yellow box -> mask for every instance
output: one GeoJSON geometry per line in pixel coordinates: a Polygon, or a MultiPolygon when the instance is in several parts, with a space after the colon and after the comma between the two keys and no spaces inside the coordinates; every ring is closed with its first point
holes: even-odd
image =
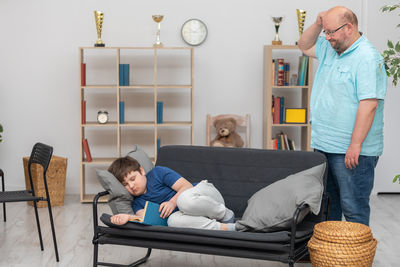
{"type": "MultiPolygon", "coordinates": [[[[52,156],[49,165],[46,176],[50,196],[51,206],[64,206],[65,190],[66,173],[67,165],[67,158],[64,158],[56,156],[52,156]]],[[[31,170],[33,183],[35,190],[35,194],[38,196],[46,197],[46,194],[43,181],[43,169],[40,165],[36,164],[32,164],[31,170]]],[[[29,157],[24,157],[23,161],[25,176],[25,181],[27,190],[31,190],[30,181],[29,183],[28,165],[29,157]]],[[[47,201],[37,201],[37,207],[47,207],[47,201]]],[[[31,200],[28,204],[32,206],[33,204],[31,200]]]]}
{"type": "Polygon", "coordinates": [[[286,108],[285,111],[285,122],[288,123],[303,123],[301,124],[307,123],[307,113],[305,108],[286,108]]]}

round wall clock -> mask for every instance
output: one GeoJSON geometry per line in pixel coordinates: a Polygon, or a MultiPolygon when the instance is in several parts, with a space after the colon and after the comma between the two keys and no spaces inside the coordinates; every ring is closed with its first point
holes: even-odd
{"type": "Polygon", "coordinates": [[[207,37],[207,35],[208,31],[206,26],[205,23],[198,19],[188,19],[183,25],[181,30],[181,34],[184,41],[188,44],[193,46],[197,46],[203,43],[207,37]]]}

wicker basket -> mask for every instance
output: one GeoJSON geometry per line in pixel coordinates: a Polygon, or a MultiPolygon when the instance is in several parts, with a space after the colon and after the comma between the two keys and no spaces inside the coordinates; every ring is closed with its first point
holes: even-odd
{"type": "MultiPolygon", "coordinates": [[[[66,173],[67,165],[67,160],[68,159],[56,156],[52,156],[47,172],[47,182],[52,206],[64,206],[65,190],[66,173]]],[[[31,169],[33,184],[35,190],[35,194],[38,196],[46,197],[46,194],[43,181],[43,170],[41,166],[37,164],[32,164],[31,169]]],[[[25,176],[25,182],[27,190],[31,190],[30,181],[29,183],[28,165],[29,157],[24,157],[23,161],[25,176]]],[[[47,201],[41,201],[36,203],[38,207],[47,207],[47,201]]],[[[33,205],[33,201],[29,201],[28,205],[33,205]]]]}
{"type": "Polygon", "coordinates": [[[342,221],[328,221],[317,224],[314,228],[314,233],[308,244],[311,261],[314,267],[343,266],[366,267],[371,267],[375,254],[377,243],[376,239],[373,238],[370,228],[365,225],[357,223],[342,221]]]}

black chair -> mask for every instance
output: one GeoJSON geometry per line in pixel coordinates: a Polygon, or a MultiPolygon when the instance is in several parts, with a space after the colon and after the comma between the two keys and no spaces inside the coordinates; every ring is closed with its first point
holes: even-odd
{"type": "Polygon", "coordinates": [[[56,257],[57,262],[59,261],[59,257],[58,252],[54,225],[51,206],[49,193],[47,183],[46,174],[52,155],[53,151],[53,147],[40,143],[36,143],[33,148],[28,164],[29,181],[31,186],[31,190],[9,191],[5,191],[4,178],[4,174],[2,170],[0,170],[0,175],[2,179],[2,191],[0,191],[0,203],[3,203],[3,213],[4,221],[6,221],[6,209],[5,202],[20,202],[33,201],[39,237],[40,244],[42,252],[44,250],[39,219],[37,207],[37,202],[42,201],[47,201],[48,208],[51,226],[56,257]],[[32,178],[31,169],[31,164],[40,164],[43,168],[43,180],[46,193],[46,197],[36,196],[32,178]]]}

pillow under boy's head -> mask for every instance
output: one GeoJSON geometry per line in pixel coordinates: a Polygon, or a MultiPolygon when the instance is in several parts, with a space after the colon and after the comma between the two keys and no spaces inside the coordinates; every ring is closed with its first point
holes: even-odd
{"type": "Polygon", "coordinates": [[[290,175],[284,179],[278,181],[256,192],[248,201],[248,205],[241,220],[236,222],[236,228],[241,231],[271,232],[290,228],[291,221],[296,210],[300,206],[304,203],[310,207],[299,214],[299,223],[306,215],[310,211],[315,214],[319,213],[324,188],[323,181],[326,166],[326,162],[312,168],[290,175]]]}
{"type": "Polygon", "coordinates": [[[154,168],[154,165],[152,161],[148,156],[139,146],[135,145],[133,150],[128,153],[127,156],[129,156],[137,160],[139,163],[143,168],[146,174],[152,169],[154,168]]]}
{"type": "Polygon", "coordinates": [[[109,196],[108,203],[114,215],[115,214],[123,213],[128,214],[134,214],[132,209],[132,205],[133,197],[118,180],[113,174],[106,170],[100,170],[96,170],[98,179],[103,188],[109,192],[109,196]]]}
{"type": "MultiPolygon", "coordinates": [[[[132,209],[132,205],[133,197],[118,180],[113,174],[106,170],[96,170],[98,179],[103,188],[109,192],[109,198],[108,203],[114,215],[115,214],[123,213],[130,214],[134,214],[132,209]]],[[[133,150],[127,154],[137,160],[142,167],[147,174],[154,166],[151,160],[148,156],[139,146],[135,145],[133,150]]]]}

